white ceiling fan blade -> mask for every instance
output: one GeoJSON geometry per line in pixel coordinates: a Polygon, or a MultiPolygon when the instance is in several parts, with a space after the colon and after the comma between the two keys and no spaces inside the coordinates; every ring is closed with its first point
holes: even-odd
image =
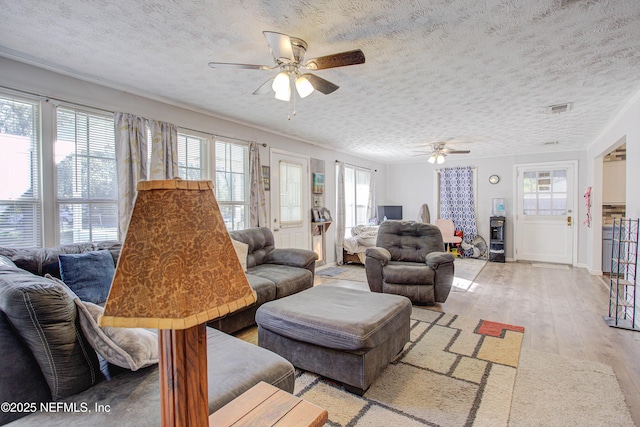
{"type": "Polygon", "coordinates": [[[275,78],[275,76],[272,76],[253,92],[253,95],[262,95],[268,93],[272,90],[272,85],[271,87],[272,82],[275,78]]]}
{"type": "Polygon", "coordinates": [[[294,60],[294,55],[292,50],[290,37],[284,34],[275,32],[263,31],[265,37],[270,48],[272,54],[277,63],[288,63],[294,60]]]}
{"type": "Polygon", "coordinates": [[[267,70],[271,70],[275,68],[263,65],[249,64],[231,63],[209,62],[208,64],[211,68],[230,69],[244,69],[267,70]]]}

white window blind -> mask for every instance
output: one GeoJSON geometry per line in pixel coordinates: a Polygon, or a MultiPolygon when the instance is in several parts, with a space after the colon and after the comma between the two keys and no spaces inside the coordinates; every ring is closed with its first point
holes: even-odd
{"type": "Polygon", "coordinates": [[[367,214],[371,181],[371,170],[349,165],[345,165],[344,184],[345,182],[345,237],[351,237],[351,229],[357,225],[366,225],[368,222],[367,214]]]}
{"type": "Polygon", "coordinates": [[[215,190],[217,200],[226,226],[229,231],[247,228],[249,215],[248,152],[248,146],[220,140],[216,140],[215,149],[216,167],[215,190]]]}
{"type": "Polygon", "coordinates": [[[191,180],[202,180],[207,178],[207,171],[206,138],[186,134],[178,133],[178,164],[179,174],[182,179],[191,180]]]}
{"type": "Polygon", "coordinates": [[[57,189],[56,212],[58,231],[59,244],[108,240],[118,240],[117,189],[117,173],[116,169],[114,123],[112,116],[58,106],[56,115],[57,125],[57,135],[55,143],[55,158],[57,177],[57,189]]]}
{"type": "Polygon", "coordinates": [[[42,245],[42,209],[39,167],[40,163],[39,150],[39,118],[40,110],[38,101],[1,96],[0,101],[0,168],[0,234],[0,246],[21,247],[37,247],[42,245]]]}

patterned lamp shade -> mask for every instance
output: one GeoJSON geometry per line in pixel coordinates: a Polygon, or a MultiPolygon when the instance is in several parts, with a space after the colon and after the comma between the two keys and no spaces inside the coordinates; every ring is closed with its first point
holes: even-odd
{"type": "Polygon", "coordinates": [[[120,256],[108,299],[100,322],[101,326],[136,327],[182,330],[204,323],[253,304],[256,300],[255,293],[248,283],[237,257],[214,195],[211,181],[160,180],[140,182],[137,187],[138,193],[130,223],[120,256]]]}

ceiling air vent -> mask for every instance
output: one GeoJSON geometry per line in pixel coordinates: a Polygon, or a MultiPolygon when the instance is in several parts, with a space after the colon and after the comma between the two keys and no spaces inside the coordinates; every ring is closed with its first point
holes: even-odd
{"type": "Polygon", "coordinates": [[[548,112],[551,113],[563,113],[569,111],[571,107],[571,103],[563,103],[565,104],[560,104],[552,105],[548,107],[548,112]]]}

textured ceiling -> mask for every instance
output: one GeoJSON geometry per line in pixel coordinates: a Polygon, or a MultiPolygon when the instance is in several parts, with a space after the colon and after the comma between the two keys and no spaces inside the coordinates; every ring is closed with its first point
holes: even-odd
{"type": "Polygon", "coordinates": [[[576,150],[586,148],[640,88],[640,0],[581,0],[562,7],[561,0],[300,0],[294,1],[258,0],[215,1],[105,0],[0,0],[0,55],[37,64],[141,94],[149,94],[314,143],[389,163],[412,160],[417,146],[443,140],[460,141],[451,148],[472,150],[466,157],[576,150]],[[307,58],[361,48],[366,56],[366,64],[314,72],[341,87],[331,95],[315,93],[297,103],[297,116],[287,121],[291,106],[268,95],[252,96],[252,92],[276,72],[208,68],[208,61],[250,63],[272,65],[273,61],[262,33],[265,29],[304,39],[309,45],[307,58]],[[572,109],[559,115],[547,112],[547,106],[571,101],[572,109]]]}

